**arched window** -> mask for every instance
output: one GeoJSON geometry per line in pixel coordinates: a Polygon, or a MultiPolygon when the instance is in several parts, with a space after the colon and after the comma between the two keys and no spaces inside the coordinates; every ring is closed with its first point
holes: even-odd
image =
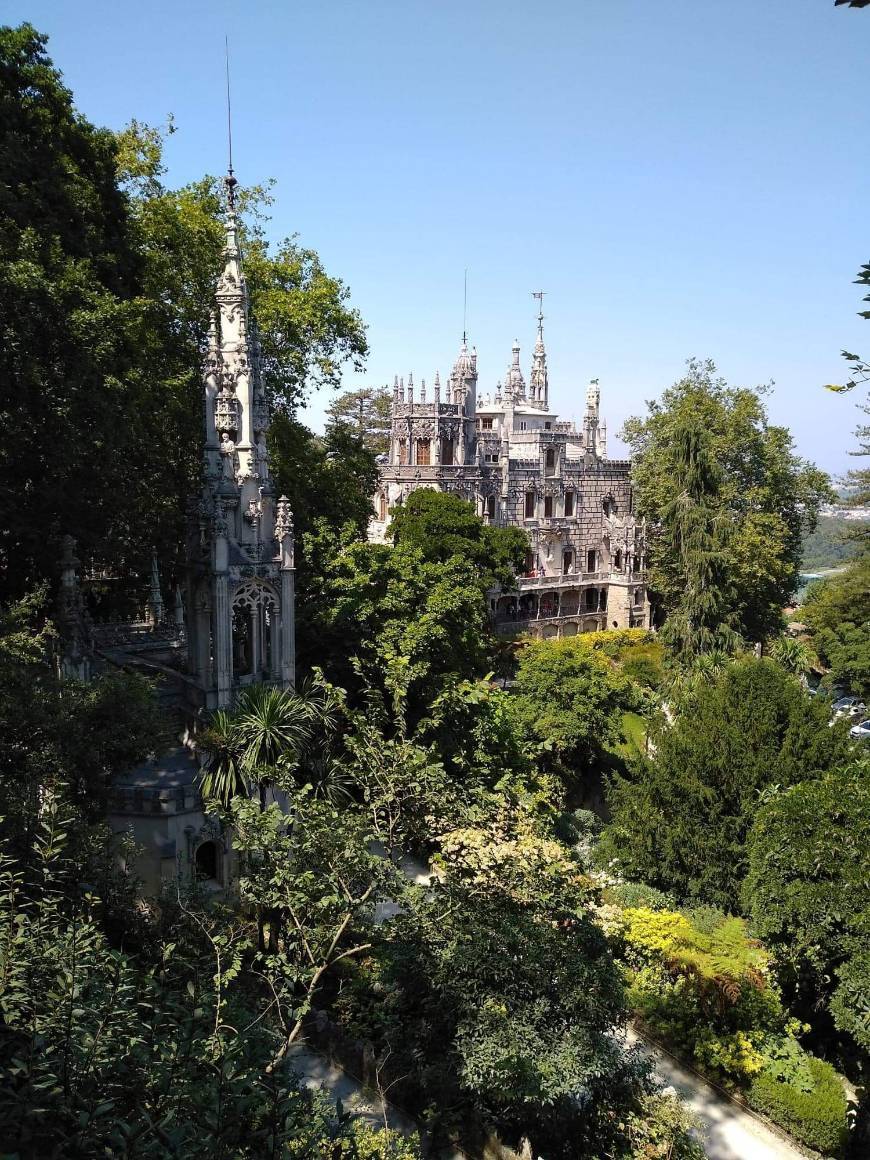
{"type": "Polygon", "coordinates": [[[380,492],[378,499],[378,511],[379,521],[386,521],[388,508],[386,493],[380,492]]]}
{"type": "Polygon", "coordinates": [[[486,514],[491,519],[495,518],[496,512],[496,499],[495,495],[489,495],[486,499],[486,514]]]}
{"type": "Polygon", "coordinates": [[[399,465],[408,465],[408,446],[406,440],[400,440],[398,444],[398,461],[399,465]]]}
{"type": "Polygon", "coordinates": [[[552,448],[548,448],[545,452],[545,469],[552,472],[555,468],[555,450],[552,448]]]}
{"type": "Polygon", "coordinates": [[[197,847],[195,853],[195,877],[202,881],[220,881],[219,873],[220,861],[218,843],[212,840],[201,842],[197,847]]]}
{"type": "Polygon", "coordinates": [[[416,461],[418,465],[430,465],[430,440],[427,438],[419,438],[416,444],[416,461]]]}
{"type": "Polygon", "coordinates": [[[443,465],[450,466],[454,465],[454,442],[452,438],[444,437],[442,440],[442,446],[441,461],[443,465]]]}
{"type": "Polygon", "coordinates": [[[616,571],[621,571],[623,566],[623,554],[621,549],[617,549],[614,556],[614,567],[616,571]]]}
{"type": "Polygon", "coordinates": [[[276,668],[279,651],[277,635],[279,630],[279,602],[277,594],[271,587],[259,580],[252,580],[242,584],[233,596],[233,671],[235,677],[277,675],[276,668]]]}

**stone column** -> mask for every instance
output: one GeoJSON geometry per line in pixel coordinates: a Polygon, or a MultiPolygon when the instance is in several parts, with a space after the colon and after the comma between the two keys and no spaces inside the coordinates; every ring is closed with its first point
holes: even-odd
{"type": "Polygon", "coordinates": [[[230,705],[232,697],[232,614],[229,599],[229,585],[227,572],[223,571],[214,577],[213,630],[217,707],[225,707],[230,705]]]}

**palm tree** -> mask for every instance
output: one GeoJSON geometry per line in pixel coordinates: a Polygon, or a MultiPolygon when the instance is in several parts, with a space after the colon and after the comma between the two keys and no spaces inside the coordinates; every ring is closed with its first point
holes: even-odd
{"type": "Polygon", "coordinates": [[[813,660],[809,649],[805,643],[795,638],[783,635],[776,640],[771,648],[770,653],[772,657],[780,666],[793,675],[802,678],[813,668],[813,660]]]}
{"type": "Polygon", "coordinates": [[[201,784],[204,796],[216,799],[225,807],[234,796],[250,793],[257,786],[261,809],[265,809],[267,790],[282,774],[294,776],[296,781],[305,781],[307,771],[315,791],[329,798],[342,796],[342,780],[337,770],[328,770],[329,763],[322,756],[326,740],[335,728],[338,704],[331,692],[310,683],[297,689],[282,690],[268,685],[254,684],[242,691],[233,710],[216,710],[201,743],[207,755],[201,784]],[[318,757],[309,757],[306,771],[300,767],[316,739],[318,743],[318,757]]]}
{"type": "Polygon", "coordinates": [[[203,798],[215,800],[226,808],[233,797],[248,794],[251,788],[244,767],[243,754],[235,714],[223,709],[219,709],[214,712],[208,727],[198,744],[206,756],[200,781],[203,798]]]}

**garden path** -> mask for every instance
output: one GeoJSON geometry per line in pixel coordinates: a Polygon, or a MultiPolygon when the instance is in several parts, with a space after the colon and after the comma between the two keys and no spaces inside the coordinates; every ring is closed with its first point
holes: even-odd
{"type": "Polygon", "coordinates": [[[701,1121],[704,1145],[710,1160],[805,1160],[807,1154],[775,1133],[752,1115],[721,1094],[716,1089],[665,1053],[643,1040],[630,1030],[626,1033],[628,1042],[639,1047],[651,1057],[656,1075],[665,1086],[673,1088],[685,1104],[701,1121]]]}

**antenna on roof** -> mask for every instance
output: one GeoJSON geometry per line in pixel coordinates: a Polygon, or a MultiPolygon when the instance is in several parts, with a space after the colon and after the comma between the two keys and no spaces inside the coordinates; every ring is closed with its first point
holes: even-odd
{"type": "Polygon", "coordinates": [[[463,345],[466,345],[467,319],[467,275],[468,271],[466,266],[464,273],[463,307],[463,345]]]}
{"type": "Polygon", "coordinates": [[[225,61],[226,83],[227,128],[228,140],[228,171],[225,180],[225,184],[227,191],[228,205],[230,210],[235,209],[235,195],[234,191],[237,184],[233,170],[231,100],[229,56],[228,36],[225,34],[225,61]]]}
{"type": "Polygon", "coordinates": [[[544,317],[543,312],[543,297],[546,292],[540,290],[532,293],[533,298],[538,299],[539,309],[537,317],[539,333],[541,330],[544,317]]]}

